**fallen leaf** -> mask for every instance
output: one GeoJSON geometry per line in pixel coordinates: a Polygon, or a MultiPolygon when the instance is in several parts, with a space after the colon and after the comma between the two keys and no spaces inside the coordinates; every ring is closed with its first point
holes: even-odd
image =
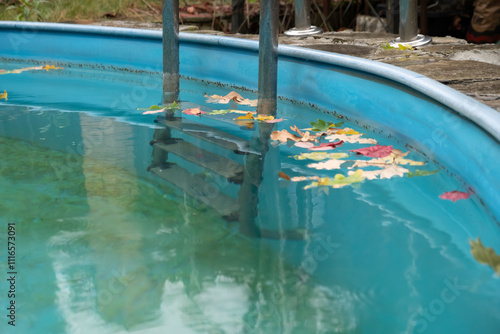
{"type": "Polygon", "coordinates": [[[278,140],[283,143],[287,142],[288,140],[297,141],[298,141],[302,138],[298,136],[290,133],[287,130],[283,129],[285,130],[277,131],[273,131],[270,138],[272,139],[270,140],[278,140]]]}
{"type": "Polygon", "coordinates": [[[19,74],[26,71],[40,70],[44,70],[48,71],[54,69],[52,70],[60,69],[64,69],[61,67],[56,67],[52,65],[46,65],[44,66],[26,67],[27,68],[16,69],[9,71],[2,71],[1,70],[0,75],[7,74],[19,74]]]}
{"type": "Polygon", "coordinates": [[[328,150],[332,150],[336,148],[338,146],[340,146],[344,143],[341,141],[337,141],[339,142],[325,143],[321,143],[320,145],[316,146],[309,147],[309,150],[320,151],[328,150]]]}
{"type": "Polygon", "coordinates": [[[381,158],[388,156],[392,153],[393,149],[392,145],[388,146],[382,146],[377,144],[377,145],[369,147],[353,150],[349,150],[352,152],[363,155],[368,157],[381,158]]]}
{"type": "Polygon", "coordinates": [[[318,180],[321,178],[318,176],[296,176],[298,177],[293,177],[292,176],[291,181],[296,182],[305,181],[314,180],[318,180]]]}
{"type": "Polygon", "coordinates": [[[326,170],[340,169],[341,165],[348,161],[343,160],[331,159],[330,160],[323,162],[308,164],[307,167],[316,169],[321,170],[325,169],[326,170]]]}
{"type": "Polygon", "coordinates": [[[295,155],[294,158],[296,160],[303,160],[307,159],[312,160],[319,161],[327,159],[339,159],[348,157],[348,153],[329,153],[320,151],[318,152],[306,153],[302,153],[299,155],[295,155]]]}
{"type": "Polygon", "coordinates": [[[279,177],[284,179],[287,180],[291,180],[290,176],[289,176],[281,171],[278,174],[279,177]]]}
{"type": "Polygon", "coordinates": [[[312,131],[321,132],[327,131],[330,128],[335,127],[339,127],[344,123],[342,122],[335,124],[332,122],[325,122],[324,120],[320,119],[318,119],[317,122],[310,122],[310,123],[312,127],[312,131]]]}
{"type": "Polygon", "coordinates": [[[254,118],[257,119],[259,121],[263,121],[265,122],[274,120],[274,116],[268,115],[258,115],[254,118]]]}
{"type": "Polygon", "coordinates": [[[311,149],[309,148],[314,147],[314,143],[310,142],[296,142],[294,145],[294,146],[304,148],[311,149]]]}
{"type": "Polygon", "coordinates": [[[164,106],[161,107],[157,105],[153,105],[148,108],[137,108],[137,110],[146,110],[144,111],[156,110],[163,109],[164,106]]]}
{"type": "Polygon", "coordinates": [[[225,115],[232,112],[232,110],[230,109],[223,109],[219,110],[214,110],[210,112],[206,113],[208,114],[213,115],[225,115]]]}
{"type": "Polygon", "coordinates": [[[246,115],[242,116],[240,116],[234,119],[235,120],[254,120],[253,114],[251,113],[246,113],[246,115]]]}
{"type": "Polygon", "coordinates": [[[302,138],[301,137],[300,141],[314,141],[317,139],[318,135],[316,134],[311,134],[309,131],[303,132],[295,126],[290,126],[290,129],[297,132],[302,138]]]}
{"type": "Polygon", "coordinates": [[[480,263],[485,264],[491,267],[499,277],[500,275],[500,257],[493,248],[484,246],[479,237],[476,241],[469,239],[471,249],[471,253],[476,260],[480,263]]]}
{"type": "Polygon", "coordinates": [[[350,128],[343,128],[345,129],[340,129],[336,131],[336,134],[355,135],[359,134],[359,132],[354,130],[350,128]]]}
{"type": "Polygon", "coordinates": [[[0,99],[5,99],[7,102],[8,98],[8,94],[5,89],[4,92],[0,94],[0,99]]]}
{"type": "Polygon", "coordinates": [[[355,135],[337,134],[332,134],[324,138],[330,141],[340,140],[341,141],[349,143],[371,144],[377,144],[377,142],[375,139],[367,138],[361,138],[362,134],[355,135]]]}
{"type": "Polygon", "coordinates": [[[442,199],[448,200],[452,200],[454,202],[461,199],[467,199],[471,196],[468,193],[455,190],[455,191],[446,192],[439,196],[442,199]]]}
{"type": "Polygon", "coordinates": [[[181,112],[187,115],[200,115],[208,113],[204,111],[202,111],[198,108],[193,108],[189,109],[186,109],[181,112]]]}
{"type": "MultiPolygon", "coordinates": [[[[395,176],[398,176],[403,177],[404,173],[408,173],[409,171],[408,169],[401,167],[397,165],[392,165],[392,164],[382,169],[370,171],[363,171],[363,175],[366,179],[370,180],[377,179],[389,179],[395,176]]],[[[352,175],[354,172],[349,170],[348,175],[352,175]]]]}
{"type": "Polygon", "coordinates": [[[430,171],[426,170],[420,170],[418,169],[414,172],[408,172],[407,177],[415,177],[431,175],[436,174],[439,170],[430,171]]]}
{"type": "Polygon", "coordinates": [[[208,103],[213,103],[226,104],[230,102],[231,100],[236,102],[237,103],[242,105],[257,106],[258,102],[258,100],[252,100],[243,98],[241,95],[236,92],[233,91],[224,96],[214,95],[209,96],[205,94],[208,103]]]}
{"type": "Polygon", "coordinates": [[[282,118],[276,119],[265,120],[266,123],[275,123],[282,122],[283,120],[283,116],[282,118]]]}
{"type": "Polygon", "coordinates": [[[363,181],[364,179],[362,170],[358,170],[353,173],[350,176],[346,177],[342,174],[336,174],[333,180],[328,178],[329,177],[324,178],[320,178],[317,182],[314,182],[306,187],[303,189],[307,189],[320,186],[330,186],[333,188],[338,188],[355,183],[363,181]]]}
{"type": "Polygon", "coordinates": [[[150,114],[155,114],[163,112],[167,109],[165,108],[161,109],[158,109],[146,111],[141,114],[145,115],[150,114]]]}
{"type": "Polygon", "coordinates": [[[393,163],[399,164],[402,165],[425,165],[425,162],[421,162],[407,159],[403,159],[410,153],[408,152],[404,153],[400,150],[398,149],[394,149],[391,153],[386,159],[392,159],[393,163]]]}

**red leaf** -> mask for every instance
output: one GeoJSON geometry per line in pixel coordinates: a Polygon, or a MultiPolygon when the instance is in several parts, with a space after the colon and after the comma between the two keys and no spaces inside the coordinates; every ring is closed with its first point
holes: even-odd
{"type": "Polygon", "coordinates": [[[197,115],[206,114],[206,112],[202,111],[198,108],[193,108],[189,109],[186,109],[182,111],[184,114],[189,115],[197,115]]]}
{"type": "Polygon", "coordinates": [[[368,147],[351,151],[368,157],[379,158],[383,158],[388,156],[392,153],[393,149],[393,145],[387,146],[376,145],[374,146],[368,147]]]}
{"type": "Polygon", "coordinates": [[[455,191],[446,192],[439,196],[442,199],[452,200],[454,202],[461,199],[467,199],[471,196],[468,193],[455,190],[455,191]]]}

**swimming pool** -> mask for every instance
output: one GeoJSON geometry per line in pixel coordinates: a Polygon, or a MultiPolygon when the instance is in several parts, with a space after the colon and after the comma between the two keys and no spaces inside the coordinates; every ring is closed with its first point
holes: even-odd
{"type": "MultiPolygon", "coordinates": [[[[480,238],[487,247],[498,245],[499,232],[494,210],[481,192],[475,193],[463,166],[447,165],[444,159],[386,125],[360,120],[338,101],[329,108],[281,98],[276,116],[285,120],[274,124],[252,119],[233,121],[246,113],[213,111],[228,110],[251,111],[256,109],[231,100],[227,103],[209,103],[206,96],[227,94],[234,89],[245,98],[256,99],[255,92],[193,78],[182,81],[178,119],[168,120],[161,114],[144,115],[142,110],[160,102],[161,90],[160,74],[154,71],[126,71],[63,60],[49,62],[31,57],[29,63],[4,59],[0,68],[6,70],[49,65],[63,68],[0,75],[0,88],[8,90],[8,100],[0,101],[1,195],[2,229],[10,222],[16,225],[18,245],[16,259],[19,275],[17,305],[18,326],[26,332],[62,333],[181,332],[315,333],[404,332],[495,333],[498,329],[499,283],[490,268],[477,262],[470,253],[469,238],[480,238]],[[366,179],[337,188],[321,186],[315,177],[347,176],[356,161],[371,159],[350,151],[376,144],[410,153],[404,158],[424,165],[397,165],[409,171],[386,179],[366,179]],[[333,150],[316,151],[271,139],[273,131],[286,130],[300,136],[290,125],[307,132],[320,119],[337,123],[336,129],[359,131],[366,143],[345,142],[333,150]],[[344,153],[336,159],[350,160],[336,169],[328,170],[319,164],[328,160],[309,153],[344,153]],[[451,189],[470,193],[470,198],[454,202],[438,197],[451,189]],[[208,114],[187,115],[181,111],[198,107],[208,114]],[[417,169],[436,173],[419,177],[417,169]],[[166,146],[182,143],[180,152],[166,146]],[[296,177],[312,178],[294,182],[296,177]]],[[[358,106],[361,98],[348,94],[347,86],[338,87],[349,105],[358,106]]],[[[419,116],[435,104],[425,99],[422,105],[408,105],[419,116]]],[[[465,126],[450,115],[442,119],[449,128],[465,126]]],[[[468,125],[469,132],[479,131],[468,125]]],[[[343,139],[358,135],[352,132],[343,139]]],[[[364,166],[365,171],[378,169],[364,166]]]]}

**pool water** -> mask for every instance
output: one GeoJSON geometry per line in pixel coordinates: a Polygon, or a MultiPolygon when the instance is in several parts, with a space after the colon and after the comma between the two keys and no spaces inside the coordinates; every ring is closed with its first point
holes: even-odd
{"type": "MultiPolygon", "coordinates": [[[[6,243],[8,222],[16,225],[16,327],[9,326],[5,318],[0,325],[1,333],[329,333],[498,333],[500,326],[500,281],[491,268],[476,261],[470,252],[469,239],[480,238],[487,247],[497,247],[500,240],[500,226],[468,184],[463,182],[458,167],[439,165],[399,138],[378,133],[376,125],[369,129],[305,105],[283,100],[278,104],[277,117],[285,119],[278,123],[254,122],[252,129],[232,121],[242,113],[183,115],[180,110],[198,107],[206,112],[221,109],[256,110],[248,105],[206,103],[205,93],[223,95],[234,89],[191,80],[181,82],[181,108],[174,114],[182,119],[183,131],[166,127],[164,114],[143,115],[138,109],[160,103],[161,83],[156,73],[128,73],[80,68],[0,74],[0,90],[8,91],[8,100],[0,100],[0,217],[2,244],[6,243]],[[367,180],[338,188],[322,186],[308,188],[315,180],[294,182],[284,177],[333,177],[337,174],[348,175],[350,162],[335,170],[317,170],[307,165],[318,161],[296,160],[294,156],[312,151],[268,138],[274,130],[311,128],[310,122],[320,119],[335,122],[344,121],[342,128],[350,127],[379,143],[410,152],[406,158],[426,163],[422,166],[403,166],[413,172],[417,169],[439,172],[426,176],[367,180]],[[211,144],[190,130],[202,125],[216,129],[209,136],[217,138],[223,130],[234,144],[211,144]],[[168,138],[195,145],[187,158],[160,149],[168,138]],[[441,193],[454,190],[469,192],[471,198],[454,202],[440,198],[441,193]],[[234,179],[219,175],[228,165],[239,171],[234,179]]],[[[349,160],[364,159],[349,151],[370,145],[346,142],[331,152],[349,154],[349,160]]],[[[1,252],[0,270],[4,276],[8,272],[6,251],[1,252]]],[[[0,69],[9,70],[32,65],[1,62],[0,69]]],[[[256,99],[254,92],[238,91],[244,98],[256,99]]],[[[6,280],[2,278],[1,291],[8,291],[6,280]]]]}

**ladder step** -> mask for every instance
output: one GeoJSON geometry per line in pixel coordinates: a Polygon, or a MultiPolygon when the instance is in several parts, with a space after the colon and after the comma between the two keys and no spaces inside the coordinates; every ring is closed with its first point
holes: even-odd
{"type": "Polygon", "coordinates": [[[208,182],[200,176],[195,174],[194,175],[185,169],[172,163],[168,168],[152,167],[150,171],[165,180],[184,191],[190,196],[213,208],[223,217],[229,220],[237,219],[239,209],[238,200],[222,192],[215,186],[208,182]]]}
{"type": "Polygon", "coordinates": [[[193,137],[201,139],[240,154],[252,153],[260,155],[260,152],[251,149],[249,141],[243,139],[234,135],[225,132],[212,127],[197,123],[191,122],[187,122],[186,120],[179,117],[175,117],[171,119],[156,119],[155,122],[166,125],[171,128],[193,136],[193,137]]]}
{"type": "Polygon", "coordinates": [[[243,176],[244,167],[238,163],[225,157],[200,148],[186,141],[179,140],[175,142],[169,143],[155,142],[154,146],[171,153],[183,159],[212,171],[226,178],[229,182],[241,184],[243,176]]]}

